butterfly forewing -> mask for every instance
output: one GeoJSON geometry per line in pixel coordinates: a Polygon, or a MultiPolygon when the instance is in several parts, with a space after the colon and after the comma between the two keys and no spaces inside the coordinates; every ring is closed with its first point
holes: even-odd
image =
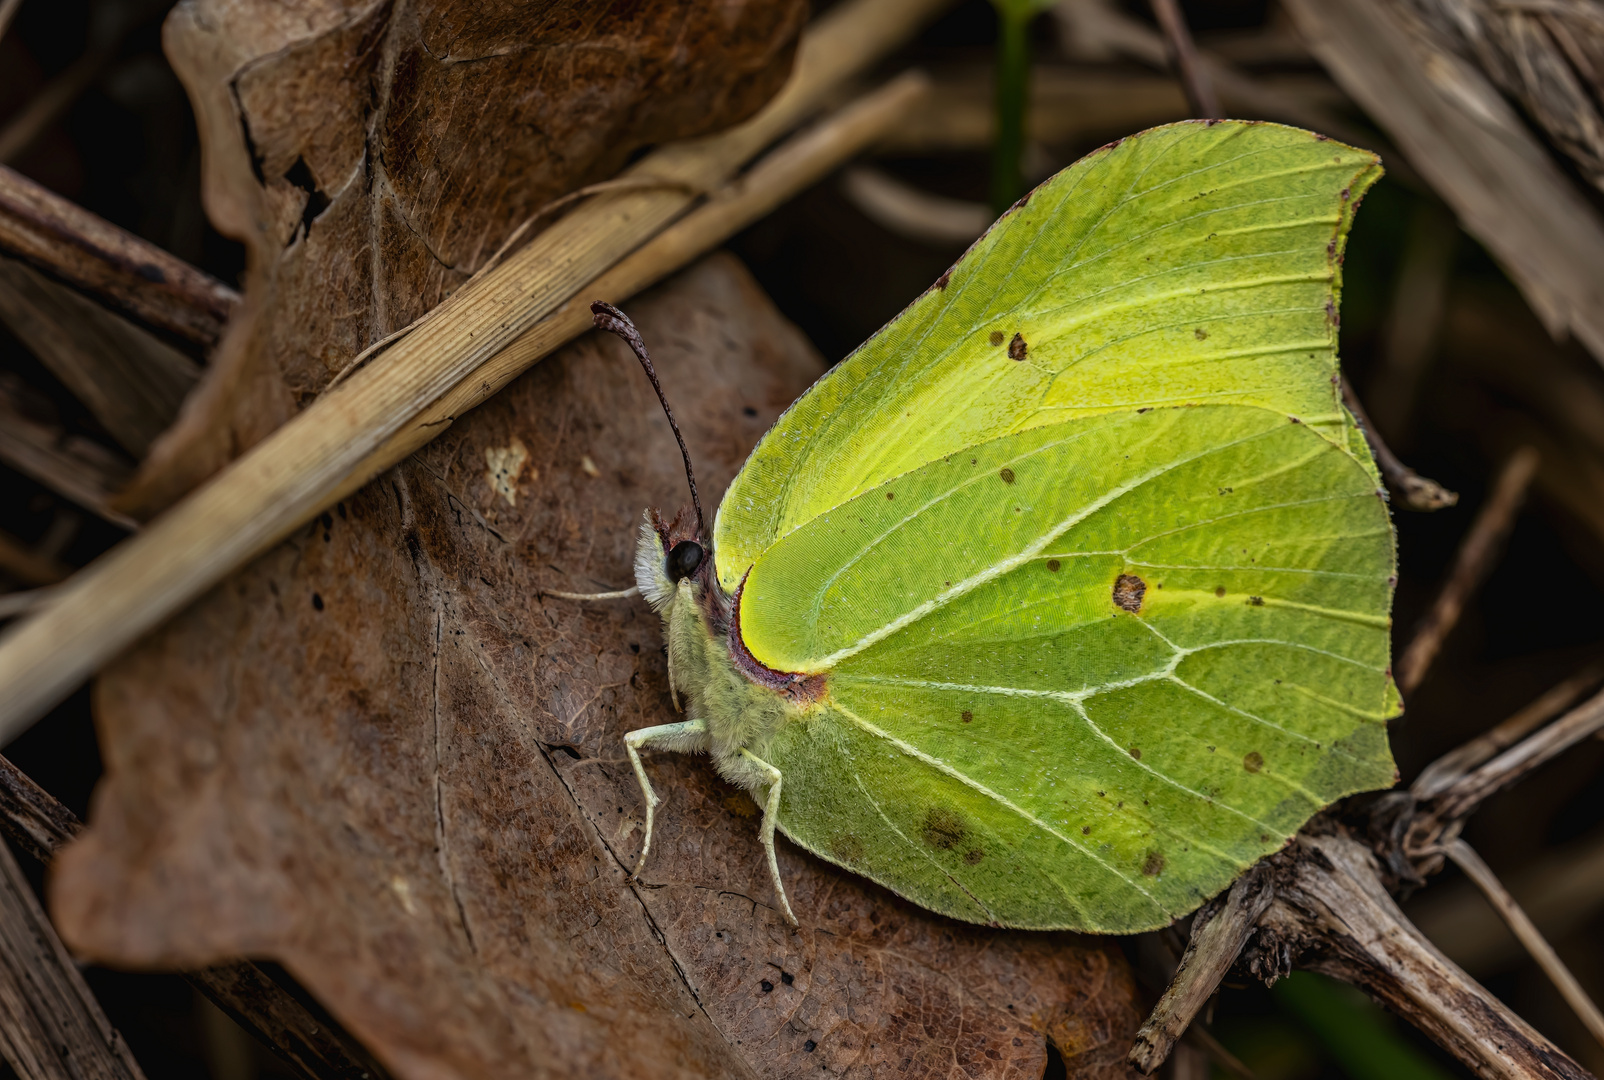
{"type": "Polygon", "coordinates": [[[1050,179],[988,232],[947,275],[796,403],[766,436],[730,489],[717,521],[716,563],[721,582],[731,591],[760,552],[778,536],[880,482],[979,442],[1081,414],[1185,403],[1247,402],[1299,417],[1359,455],[1365,453],[1342,410],[1336,386],[1336,304],[1345,231],[1358,197],[1381,174],[1375,156],[1294,128],[1229,121],[1170,125],[1106,146],[1050,179]]]}

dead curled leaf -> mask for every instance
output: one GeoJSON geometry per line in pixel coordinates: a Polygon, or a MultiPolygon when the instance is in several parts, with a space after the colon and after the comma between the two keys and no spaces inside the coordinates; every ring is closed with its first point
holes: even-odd
{"type": "MultiPolygon", "coordinates": [[[[101,676],[95,697],[107,777],[96,794],[89,832],[60,856],[49,892],[63,936],[84,955],[120,965],[196,965],[239,954],[277,958],[402,1077],[802,1075],[1040,1077],[1049,1036],[1076,1077],[1128,1076],[1123,1057],[1140,1018],[1129,968],[1112,945],[1070,935],[993,931],[941,920],[781,842],[780,861],[803,927],[792,931],[775,911],[750,803],[714,775],[705,759],[656,754],[647,765],[665,802],[643,885],[627,878],[640,842],[641,799],[620,747],[624,731],[671,719],[659,623],[640,600],[587,605],[541,597],[539,590],[613,588],[629,583],[633,537],[642,509],[685,501],[677,452],[648,386],[620,342],[591,334],[535,368],[426,448],[218,589],[101,676]],[[519,439],[539,477],[512,506],[494,490],[485,455],[519,439]]],[[[630,305],[675,399],[707,491],[716,497],[762,432],[823,366],[732,257],[718,255],[630,305]]]]}
{"type": "Polygon", "coordinates": [[[722,129],[756,112],[782,84],[808,7],[804,0],[659,0],[607,5],[573,0],[412,0],[181,0],[164,25],[164,47],[195,108],[204,150],[204,202],[215,225],[247,246],[246,298],[177,424],[158,443],[119,505],[136,516],[149,517],[280,425],[359,351],[437,305],[489,258],[516,226],[561,194],[612,175],[639,147],[722,129]]]}

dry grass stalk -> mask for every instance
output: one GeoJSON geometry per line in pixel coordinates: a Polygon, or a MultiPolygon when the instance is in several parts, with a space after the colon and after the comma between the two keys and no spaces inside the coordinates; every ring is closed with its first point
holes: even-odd
{"type": "MultiPolygon", "coordinates": [[[[179,504],[136,539],[115,549],[65,586],[44,610],[0,636],[0,742],[24,728],[105,661],[384,465],[403,456],[543,353],[513,348],[514,357],[495,358],[583,288],[595,293],[594,279],[682,211],[691,198],[678,188],[611,192],[579,207],[472,286],[463,287],[437,314],[179,504]]],[[[633,167],[631,175],[657,177],[704,189],[716,187],[754,154],[805,117],[823,97],[910,33],[935,6],[928,0],[861,0],[831,12],[803,42],[792,79],[773,102],[753,119],[725,134],[662,148],[633,167]]],[[[724,228],[713,240],[686,236],[653,249],[667,260],[642,277],[659,278],[795,192],[820,169],[759,169],[709,204],[704,221],[724,228]]],[[[873,124],[851,124],[861,141],[819,138],[808,144],[840,155],[818,164],[831,169],[886,130],[898,114],[881,107],[873,124]]],[[[906,83],[884,91],[899,109],[910,105],[917,89],[906,83]]],[[[555,334],[550,347],[572,335],[555,334]]]]}
{"type": "Polygon", "coordinates": [[[138,523],[109,508],[109,501],[127,481],[131,473],[129,464],[101,445],[29,418],[12,398],[8,386],[0,383],[0,461],[101,517],[130,531],[137,529],[138,523]]]}
{"type": "Polygon", "coordinates": [[[1390,491],[1398,498],[1400,505],[1408,509],[1423,512],[1431,512],[1457,505],[1458,495],[1429,478],[1422,476],[1403,463],[1392,450],[1372,421],[1345,375],[1341,381],[1341,391],[1344,403],[1357,421],[1373,453],[1376,465],[1390,491]]]}
{"type": "Polygon", "coordinates": [[[1465,743],[1434,761],[1423,770],[1411,785],[1410,792],[1418,799],[1428,799],[1440,794],[1470,771],[1517,742],[1539,726],[1575,704],[1581,697],[1604,680],[1604,662],[1595,661],[1551,688],[1529,704],[1487,732],[1465,743]]]}
{"type": "Polygon", "coordinates": [[[440,434],[455,418],[477,406],[540,359],[593,327],[588,300],[619,303],[706,253],[748,223],[763,216],[890,130],[928,91],[928,82],[922,75],[903,76],[821,124],[778,147],[736,183],[712,196],[707,204],[669,228],[585,288],[584,293],[532,329],[420,414],[354,471],[324,503],[344,498],[377,474],[440,434]]]}
{"type": "Polygon", "coordinates": [[[1445,847],[1445,853],[1480,889],[1596,1040],[1604,1046],[1604,1016],[1548,942],[1478,854],[1462,839],[1456,839],[1445,847]]]}
{"type": "Polygon", "coordinates": [[[0,320],[89,410],[122,447],[141,458],[154,440],[175,420],[184,399],[201,375],[197,364],[154,335],[16,259],[0,256],[0,320]]]}
{"type": "MultiPolygon", "coordinates": [[[[208,999],[254,1035],[305,1080],[384,1080],[385,1073],[365,1056],[353,1052],[339,1035],[252,962],[239,960],[186,973],[187,980],[208,999]]],[[[19,849],[46,866],[52,862],[58,850],[85,828],[76,815],[5,758],[0,756],[0,828],[19,849]]]]}
{"type": "Polygon", "coordinates": [[[9,850],[0,844],[0,1015],[7,1019],[0,1027],[0,1054],[23,1080],[145,1080],[120,1033],[110,1024],[57,935],[9,850]]]}
{"type": "Polygon", "coordinates": [[[71,568],[53,558],[43,556],[31,550],[10,534],[0,530],[0,573],[26,585],[40,586],[53,584],[65,579],[71,572],[71,568]]]}
{"type": "Polygon", "coordinates": [[[239,300],[238,293],[162,249],[123,230],[5,167],[0,165],[0,248],[145,324],[206,348],[214,344],[239,300]]]}
{"type": "Polygon", "coordinates": [[[1203,65],[1185,18],[1176,0],[1151,0],[1152,11],[1164,33],[1169,54],[1186,93],[1194,118],[1217,119],[1224,117],[1213,84],[1203,65]]]}
{"type": "Polygon", "coordinates": [[[846,170],[842,178],[842,187],[846,196],[865,216],[890,231],[909,238],[931,243],[967,245],[981,235],[993,223],[994,215],[987,204],[949,198],[922,191],[877,168],[861,166],[846,170]]]}
{"type": "Polygon", "coordinates": [[[1350,95],[1383,127],[1419,172],[1456,212],[1464,229],[1480,240],[1506,269],[1553,336],[1572,331],[1598,359],[1604,360],[1604,222],[1487,77],[1390,0],[1286,0],[1285,7],[1315,54],[1350,95]]]}
{"type": "Polygon", "coordinates": [[[1449,578],[1394,668],[1398,688],[1406,695],[1418,687],[1469,600],[1494,565],[1519,512],[1540,463],[1540,455],[1532,447],[1520,447],[1502,467],[1492,491],[1460,545],[1449,578]]]}

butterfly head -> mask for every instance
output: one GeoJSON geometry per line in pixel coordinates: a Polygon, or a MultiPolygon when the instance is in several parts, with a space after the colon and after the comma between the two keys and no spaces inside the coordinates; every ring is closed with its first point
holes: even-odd
{"type": "Polygon", "coordinates": [[[686,589],[696,596],[704,593],[711,578],[711,544],[698,528],[698,521],[691,507],[684,507],[671,522],[665,522],[655,509],[646,512],[638,538],[635,566],[637,582],[643,595],[655,610],[661,611],[686,589]]]}

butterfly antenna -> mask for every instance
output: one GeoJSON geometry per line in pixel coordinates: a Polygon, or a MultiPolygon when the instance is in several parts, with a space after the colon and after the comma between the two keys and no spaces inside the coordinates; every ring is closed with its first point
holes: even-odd
{"type": "Polygon", "coordinates": [[[709,539],[695,481],[690,454],[638,329],[622,311],[608,303],[598,301],[591,304],[594,326],[617,335],[629,345],[646,373],[666,415],[683,457],[687,480],[698,523],[698,537],[704,541],[709,539]]]}

